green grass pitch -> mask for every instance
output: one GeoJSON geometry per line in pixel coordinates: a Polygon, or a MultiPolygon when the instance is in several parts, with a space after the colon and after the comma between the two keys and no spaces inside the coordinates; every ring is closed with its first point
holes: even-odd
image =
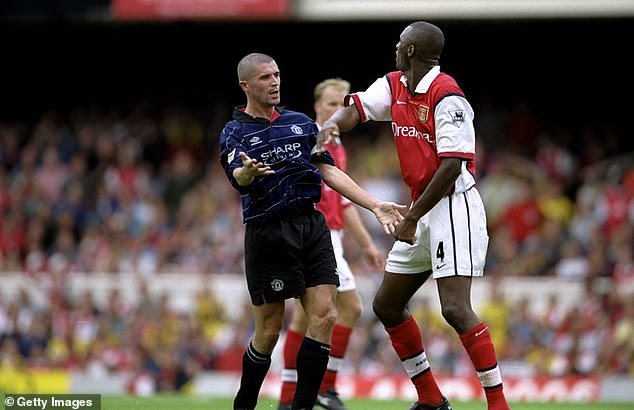
{"type": "MultiPolygon", "coordinates": [[[[203,396],[167,395],[158,395],[150,397],[116,396],[103,396],[102,401],[102,410],[204,410],[232,410],[232,398],[212,398],[203,396]]],[[[585,404],[575,403],[537,403],[520,402],[511,404],[512,410],[634,410],[634,403],[589,403],[585,404]]],[[[406,410],[411,403],[406,401],[388,401],[355,399],[344,401],[350,410],[406,410]]],[[[466,402],[452,401],[453,410],[486,410],[485,402],[466,402]]],[[[262,398],[258,403],[256,410],[277,410],[277,400],[262,398]]]]}
{"type": "MultiPolygon", "coordinates": [[[[229,397],[223,398],[189,395],[168,395],[161,394],[148,397],[128,396],[102,396],[101,410],[232,410],[233,399],[229,397]]],[[[540,403],[518,402],[511,405],[512,410],[634,410],[634,403],[540,403]]],[[[344,401],[350,410],[406,410],[411,403],[407,401],[397,400],[384,401],[380,400],[356,399],[348,399],[344,401]]],[[[486,410],[486,403],[477,401],[465,402],[452,400],[453,410],[486,410]]],[[[255,410],[277,410],[277,401],[269,398],[261,398],[255,410]]],[[[11,410],[19,408],[17,406],[9,407],[3,404],[0,410],[11,410]]],[[[4,393],[0,392],[0,399],[4,400],[4,393]]],[[[315,406],[315,410],[322,409],[315,406]]]]}

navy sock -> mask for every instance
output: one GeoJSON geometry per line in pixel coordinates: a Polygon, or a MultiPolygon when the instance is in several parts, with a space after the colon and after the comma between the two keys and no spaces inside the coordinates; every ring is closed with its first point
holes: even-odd
{"type": "Polygon", "coordinates": [[[321,383],[326,370],[330,351],[330,345],[305,337],[298,353],[296,363],[298,377],[295,395],[292,406],[293,409],[312,409],[315,404],[321,383]]]}
{"type": "Polygon", "coordinates": [[[265,377],[269,369],[271,362],[271,356],[257,352],[253,347],[252,342],[250,342],[243,356],[242,365],[242,372],[239,390],[234,400],[234,409],[255,409],[259,393],[265,377]]]}

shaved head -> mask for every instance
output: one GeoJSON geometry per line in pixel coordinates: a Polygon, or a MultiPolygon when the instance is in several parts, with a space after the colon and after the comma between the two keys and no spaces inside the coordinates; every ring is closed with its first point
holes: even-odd
{"type": "Polygon", "coordinates": [[[275,61],[273,58],[265,54],[259,53],[251,53],[242,58],[238,64],[237,71],[239,81],[247,81],[254,75],[255,71],[255,65],[262,64],[267,64],[275,61]]]}
{"type": "Polygon", "coordinates": [[[415,46],[416,52],[419,60],[432,64],[438,64],[444,45],[444,35],[440,28],[428,22],[418,21],[409,25],[404,34],[407,42],[415,46]]]}

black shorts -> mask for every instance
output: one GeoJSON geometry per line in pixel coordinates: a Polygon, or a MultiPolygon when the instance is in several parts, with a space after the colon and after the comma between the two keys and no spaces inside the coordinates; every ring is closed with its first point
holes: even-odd
{"type": "Polygon", "coordinates": [[[319,211],[310,208],[288,215],[277,217],[262,223],[247,223],[245,231],[245,255],[247,283],[252,303],[258,305],[298,297],[306,293],[306,288],[324,284],[339,286],[339,279],[336,273],[336,262],[331,240],[331,236],[324,217],[319,211]]]}

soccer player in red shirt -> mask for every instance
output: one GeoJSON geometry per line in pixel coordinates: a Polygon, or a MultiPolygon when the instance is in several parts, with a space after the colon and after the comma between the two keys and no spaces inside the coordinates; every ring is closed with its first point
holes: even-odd
{"type": "MultiPolygon", "coordinates": [[[[357,210],[350,201],[323,183],[321,199],[316,208],[324,214],[330,232],[337,263],[337,272],[340,282],[336,296],[337,318],[333,329],[330,354],[326,372],[317,399],[317,404],[329,410],[347,410],[346,406],[342,403],[336,390],[336,377],[343,364],[343,358],[347,349],[353,327],[362,313],[362,307],[354,276],[345,258],[342,240],[344,227],[351,233],[358,244],[370,268],[377,271],[383,271],[385,264],[384,256],[374,244],[357,210]]],[[[307,320],[300,303],[296,302],[293,310],[291,322],[286,333],[283,355],[284,359],[284,367],[282,375],[282,387],[278,410],[290,410],[297,378],[296,358],[307,328],[307,320]]],[[[316,115],[315,122],[319,127],[338,109],[343,107],[344,98],[350,91],[350,82],[339,78],[329,78],[316,85],[314,91],[314,108],[316,115]]],[[[346,173],[348,158],[344,147],[338,139],[327,147],[338,168],[346,173]]]]}
{"type": "Polygon", "coordinates": [[[327,141],[365,121],[390,121],[404,181],[410,189],[412,206],[394,232],[396,241],[387,258],[384,276],[373,302],[373,310],[386,329],[395,350],[418,392],[418,399],[409,410],[452,410],[437,384],[426,356],[419,327],[407,309],[408,302],[431,275],[436,281],[444,318],[457,333],[473,365],[485,392],[489,410],[508,410],[495,351],[488,329],[472,309],[470,296],[472,279],[483,275],[488,239],[485,209],[475,185],[476,169],[474,115],[472,108],[454,79],[440,70],[439,61],[444,44],[444,34],[437,26],[421,21],[410,24],[404,29],[396,46],[396,70],[378,79],[366,90],[346,97],[346,105],[325,122],[318,136],[318,149],[325,149],[327,141]]]}

